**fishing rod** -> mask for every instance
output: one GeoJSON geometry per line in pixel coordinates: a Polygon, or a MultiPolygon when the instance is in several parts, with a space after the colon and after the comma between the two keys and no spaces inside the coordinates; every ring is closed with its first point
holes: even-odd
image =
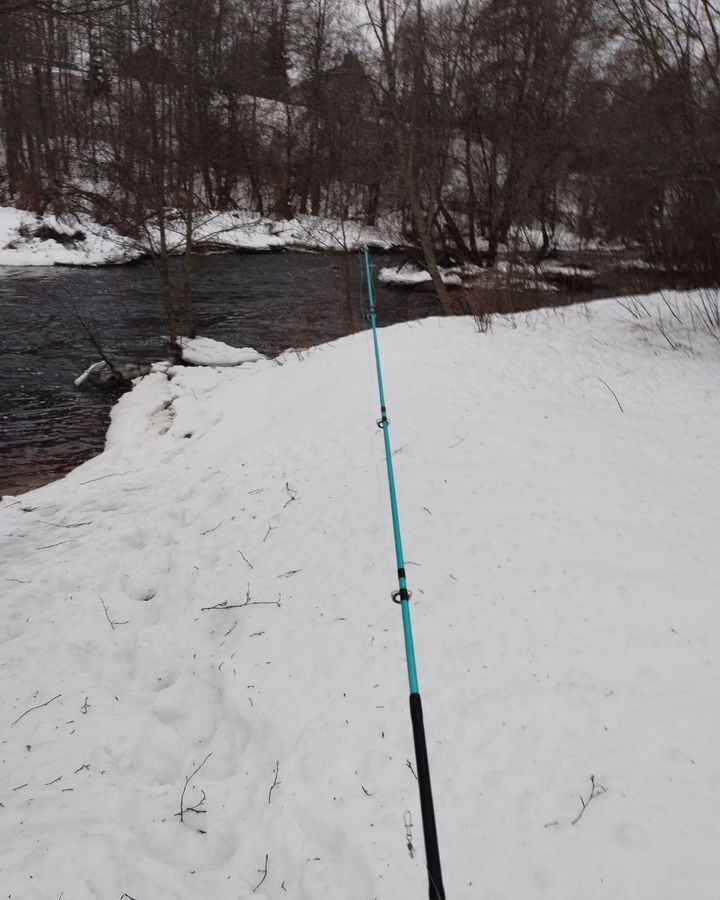
{"type": "Polygon", "coordinates": [[[409,600],[412,593],[408,592],[389,431],[377,330],[376,313],[371,270],[368,251],[365,247],[364,257],[380,404],[381,418],[376,422],[383,432],[399,589],[392,593],[392,598],[401,608],[410,693],[409,700],[417,769],[430,900],[445,900],[428,758],[424,726],[421,698],[419,690],[409,600]]]}

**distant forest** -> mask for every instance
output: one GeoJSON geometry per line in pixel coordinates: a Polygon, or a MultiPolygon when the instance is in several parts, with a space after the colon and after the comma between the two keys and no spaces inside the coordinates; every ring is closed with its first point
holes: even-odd
{"type": "Polygon", "coordinates": [[[128,233],[150,219],[161,224],[167,210],[201,211],[240,208],[283,219],[301,213],[372,222],[393,215],[427,256],[444,249],[470,261],[491,265],[520,225],[535,229],[537,258],[547,253],[559,228],[570,229],[581,238],[634,245],[670,272],[689,272],[706,283],[720,278],[720,0],[367,0],[366,4],[341,0],[2,0],[0,7],[0,190],[3,203],[38,211],[86,211],[128,233]]]}

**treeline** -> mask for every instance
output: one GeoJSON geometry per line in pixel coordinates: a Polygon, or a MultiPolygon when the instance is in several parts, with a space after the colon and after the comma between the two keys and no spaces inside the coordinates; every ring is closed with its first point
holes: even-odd
{"type": "Polygon", "coordinates": [[[76,209],[82,201],[99,217],[131,233],[152,221],[162,234],[168,209],[183,212],[189,235],[200,210],[241,208],[281,217],[307,213],[375,222],[380,215],[394,214],[423,252],[439,293],[444,292],[436,269],[437,253],[447,251],[476,262],[492,263],[502,245],[512,244],[519,228],[532,229],[536,257],[547,253],[559,228],[570,228],[582,238],[636,244],[671,274],[683,272],[705,282],[720,278],[720,0],[371,0],[355,5],[347,0],[4,0],[0,8],[1,189],[5,201],[38,210],[76,209]]]}

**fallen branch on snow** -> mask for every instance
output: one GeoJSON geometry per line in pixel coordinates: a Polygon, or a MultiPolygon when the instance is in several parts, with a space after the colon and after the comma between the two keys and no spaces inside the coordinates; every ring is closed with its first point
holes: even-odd
{"type": "Polygon", "coordinates": [[[281,606],[281,594],[278,595],[278,599],[273,601],[258,601],[252,600],[250,592],[250,587],[248,583],[245,602],[238,604],[230,604],[226,601],[207,607],[201,608],[201,611],[208,611],[234,609],[242,608],[253,605],[272,605],[281,606]]]}
{"type": "Polygon", "coordinates": [[[595,378],[603,384],[613,396],[618,407],[619,407],[620,411],[624,413],[624,410],[620,402],[616,393],[608,384],[604,379],[595,376],[595,378]]]}
{"type": "Polygon", "coordinates": [[[108,608],[105,603],[102,597],[100,597],[100,601],[102,605],[107,619],[112,629],[115,630],[115,627],[121,625],[128,624],[128,620],[122,621],[116,621],[112,620],[109,614],[108,608]]]}
{"type": "Polygon", "coordinates": [[[264,869],[257,871],[262,873],[262,877],[259,883],[253,888],[252,893],[255,893],[265,880],[267,876],[268,872],[268,861],[269,857],[267,853],[265,855],[265,860],[264,869]]]}
{"type": "Polygon", "coordinates": [[[180,817],[181,824],[184,820],[184,814],[187,812],[194,812],[198,814],[206,813],[206,810],[198,808],[204,803],[206,797],[205,792],[201,790],[202,797],[198,803],[193,806],[184,807],[184,799],[187,789],[195,775],[200,771],[212,754],[208,753],[204,759],[189,776],[186,776],[184,785],[181,793],[179,813],[174,814],[180,817]]]}
{"type": "Polygon", "coordinates": [[[271,802],[272,791],[282,783],[278,780],[279,768],[279,759],[276,763],[274,770],[274,780],[269,790],[268,799],[268,804],[272,803],[271,802]]]}
{"type": "Polygon", "coordinates": [[[47,701],[38,705],[34,706],[27,710],[23,713],[15,720],[11,724],[12,727],[19,722],[23,718],[28,714],[33,711],[47,706],[55,700],[61,697],[63,694],[58,694],[47,701]]]}
{"type": "Polygon", "coordinates": [[[608,791],[607,788],[601,785],[596,785],[594,778],[594,774],[590,776],[591,784],[591,791],[586,801],[581,795],[579,798],[582,805],[580,812],[571,823],[573,826],[579,822],[592,800],[608,791]]]}

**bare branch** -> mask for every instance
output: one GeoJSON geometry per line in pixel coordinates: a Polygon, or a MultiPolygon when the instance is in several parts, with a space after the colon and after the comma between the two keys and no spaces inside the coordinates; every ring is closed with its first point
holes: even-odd
{"type": "Polygon", "coordinates": [[[27,710],[23,713],[15,720],[11,724],[12,727],[19,722],[23,718],[28,714],[33,711],[47,706],[62,696],[62,694],[60,693],[49,700],[45,702],[38,705],[34,706],[27,710]]]}
{"type": "Polygon", "coordinates": [[[245,561],[249,568],[254,569],[254,567],[252,563],[248,560],[242,551],[238,550],[244,561],[245,561]]]}
{"type": "Polygon", "coordinates": [[[274,780],[269,790],[268,799],[268,804],[270,804],[273,790],[283,782],[278,781],[279,767],[279,761],[276,761],[274,772],[274,780]]]}
{"type": "Polygon", "coordinates": [[[185,794],[190,783],[195,776],[200,771],[212,754],[211,751],[188,777],[186,776],[180,799],[180,810],[175,815],[179,816],[181,823],[184,821],[184,813],[191,811],[199,814],[207,812],[198,808],[205,802],[205,792],[201,791],[203,796],[199,802],[194,807],[184,807],[184,800],[185,794]]]}
{"type": "Polygon", "coordinates": [[[46,545],[36,548],[38,551],[46,549],[50,549],[68,543],[75,542],[76,539],[69,539],[67,540],[61,541],[48,545],[46,545]]]}
{"type": "Polygon", "coordinates": [[[297,499],[297,491],[291,488],[290,487],[288,482],[285,483],[285,488],[290,498],[285,503],[283,508],[286,508],[289,504],[297,499]]]}
{"type": "Polygon", "coordinates": [[[104,601],[102,597],[99,597],[100,601],[102,605],[107,619],[110,625],[112,630],[115,630],[115,627],[121,625],[128,624],[128,620],[120,621],[112,620],[109,614],[108,608],[104,601]]]}
{"type": "Polygon", "coordinates": [[[410,760],[408,758],[406,761],[406,765],[409,769],[417,781],[418,777],[412,764],[410,760]]]}
{"type": "Polygon", "coordinates": [[[579,797],[581,804],[581,810],[571,823],[573,826],[577,824],[583,815],[593,799],[607,792],[607,788],[601,785],[596,785],[594,775],[590,775],[591,785],[591,791],[586,801],[582,796],[579,797]]]}
{"type": "Polygon", "coordinates": [[[595,376],[608,390],[613,396],[620,410],[620,411],[624,413],[624,410],[615,392],[607,383],[607,382],[597,376],[595,376]]]}
{"type": "Polygon", "coordinates": [[[268,872],[268,861],[269,857],[266,852],[265,857],[264,869],[257,871],[262,873],[262,877],[258,884],[253,888],[252,893],[256,892],[266,879],[268,872]]]}
{"type": "Polygon", "coordinates": [[[207,535],[207,534],[215,532],[223,523],[226,520],[222,519],[216,526],[200,533],[201,536],[207,535]]]}
{"type": "Polygon", "coordinates": [[[281,606],[281,595],[279,594],[277,600],[271,601],[258,601],[252,600],[250,592],[250,587],[248,583],[245,601],[239,604],[230,604],[225,601],[208,607],[201,608],[201,611],[208,611],[234,609],[242,608],[253,605],[270,605],[281,606]]]}
{"type": "Polygon", "coordinates": [[[61,528],[65,528],[70,529],[93,524],[92,521],[83,522],[72,524],[65,525],[63,524],[53,523],[42,520],[37,520],[44,524],[54,527],[61,528]]]}

